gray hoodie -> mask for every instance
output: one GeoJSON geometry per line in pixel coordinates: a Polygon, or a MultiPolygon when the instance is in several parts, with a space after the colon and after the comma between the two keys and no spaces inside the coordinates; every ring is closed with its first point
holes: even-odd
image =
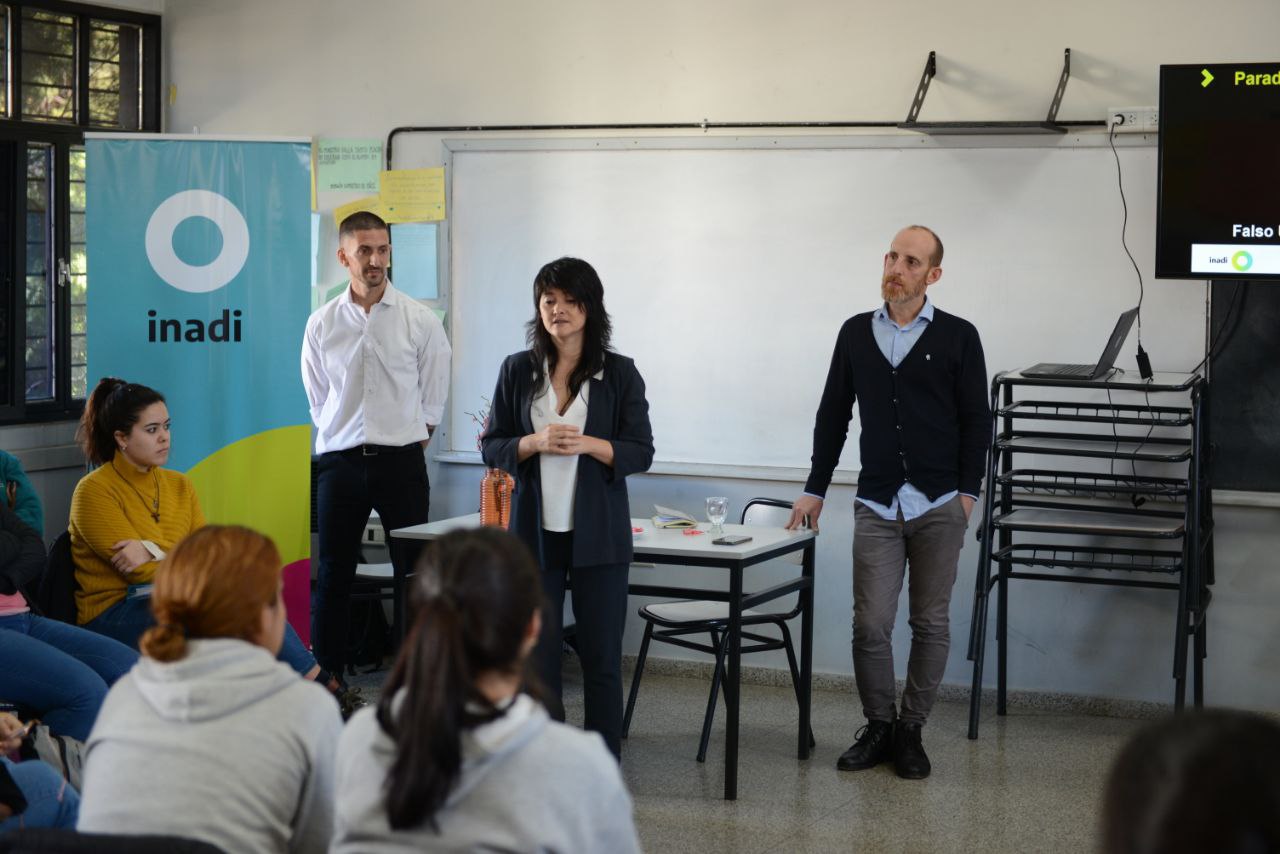
{"type": "Polygon", "coordinates": [[[386,815],[383,794],[386,775],[395,755],[395,743],[381,730],[372,707],[359,711],[349,723],[339,742],[334,854],[388,854],[392,852],[531,852],[627,854],[640,851],[632,816],[632,805],[615,761],[599,736],[551,721],[543,708],[526,695],[519,695],[503,717],[475,729],[463,736],[463,767],[458,783],[437,817],[439,834],[425,827],[407,831],[392,831],[386,815]]]}
{"type": "Polygon", "coordinates": [[[88,832],[177,835],[206,841],[227,852],[324,852],[332,834],[333,753],[343,724],[335,701],[323,687],[305,680],[263,648],[241,640],[217,639],[190,642],[187,656],[173,663],[160,663],[145,657],[110,689],[88,741],[78,829],[88,832]]]}

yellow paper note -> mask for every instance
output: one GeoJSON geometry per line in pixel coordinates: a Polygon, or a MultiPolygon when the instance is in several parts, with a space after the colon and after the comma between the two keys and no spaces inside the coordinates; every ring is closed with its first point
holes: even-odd
{"type": "Polygon", "coordinates": [[[381,171],[379,179],[379,195],[387,213],[385,219],[390,223],[437,221],[445,219],[444,174],[443,167],[421,169],[381,171]]]}
{"type": "Polygon", "coordinates": [[[370,196],[337,207],[334,211],[334,222],[336,226],[340,227],[343,220],[352,214],[361,211],[367,211],[377,215],[386,221],[390,221],[385,206],[378,196],[370,196]]]}

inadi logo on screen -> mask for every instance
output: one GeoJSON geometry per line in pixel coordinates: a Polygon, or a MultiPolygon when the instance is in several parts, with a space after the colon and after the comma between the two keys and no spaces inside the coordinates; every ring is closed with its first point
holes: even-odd
{"type": "Polygon", "coordinates": [[[198,319],[158,319],[156,310],[148,310],[148,342],[189,342],[193,343],[206,342],[242,342],[242,310],[223,309],[220,316],[207,323],[198,319]]]}

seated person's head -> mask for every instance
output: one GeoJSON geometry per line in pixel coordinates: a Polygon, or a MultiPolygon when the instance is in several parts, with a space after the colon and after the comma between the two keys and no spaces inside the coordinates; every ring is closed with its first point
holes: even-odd
{"type": "Polygon", "coordinates": [[[77,433],[77,438],[89,462],[98,465],[111,461],[118,451],[136,466],[143,467],[165,465],[169,449],[169,416],[164,396],[152,388],[111,377],[101,379],[87,400],[77,433]]]}
{"type": "Polygon", "coordinates": [[[540,632],[543,596],[538,570],[526,548],[516,537],[494,527],[451,533],[429,545],[419,562],[411,596],[414,619],[378,706],[378,723],[397,742],[398,754],[389,775],[387,811],[392,828],[405,829],[433,821],[460,773],[462,731],[501,716],[506,700],[531,683],[525,664],[540,632]]]}
{"type": "Polygon", "coordinates": [[[157,623],[143,635],[139,646],[143,654],[160,662],[176,661],[186,656],[188,640],[230,638],[253,642],[276,656],[282,644],[286,617],[282,594],[281,558],[272,540],[261,534],[240,526],[206,526],[187,536],[170,551],[157,570],[151,605],[157,623]]]}
{"type": "Polygon", "coordinates": [[[1101,847],[1105,854],[1176,854],[1196,852],[1223,854],[1261,854],[1280,850],[1280,723],[1262,716],[1228,709],[1182,713],[1144,728],[1123,748],[1112,770],[1105,794],[1101,847]]]}

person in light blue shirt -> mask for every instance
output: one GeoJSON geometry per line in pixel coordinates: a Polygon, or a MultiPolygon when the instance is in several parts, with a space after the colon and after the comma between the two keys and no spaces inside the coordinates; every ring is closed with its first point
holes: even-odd
{"type": "MultiPolygon", "coordinates": [[[[872,313],[872,331],[876,344],[887,361],[897,370],[934,318],[935,307],[925,294],[923,306],[918,315],[901,327],[890,315],[887,302],[872,313]]],[[[932,500],[909,481],[905,481],[889,505],[880,504],[869,498],[859,497],[855,499],[887,521],[896,521],[900,510],[905,522],[924,516],[929,511],[942,507],[960,495],[970,500],[962,503],[968,517],[978,495],[951,490],[932,500]]]]}
{"type": "Polygon", "coordinates": [[[949,648],[949,604],[964,534],[981,485],[991,430],[985,362],[978,332],[969,322],[934,307],[925,292],[941,278],[942,243],[932,229],[912,225],[897,233],[884,258],[880,308],[851,317],[840,330],[814,428],[813,463],[803,494],[795,503],[790,528],[808,521],[816,529],[831,478],[845,441],[854,402],[859,402],[861,468],[854,511],[853,656],[857,686],[867,723],[837,763],[839,770],[858,771],[892,760],[899,777],[921,780],[932,772],[920,737],[945,669],[949,648]],[[896,690],[891,636],[907,568],[912,643],[900,709],[895,706],[896,690]]]}

